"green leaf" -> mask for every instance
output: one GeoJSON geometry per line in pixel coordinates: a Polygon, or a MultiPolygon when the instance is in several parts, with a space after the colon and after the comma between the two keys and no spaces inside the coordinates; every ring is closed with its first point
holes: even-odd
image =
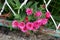
{"type": "Polygon", "coordinates": [[[0,9],[1,9],[3,4],[0,3],[0,9]]]}
{"type": "Polygon", "coordinates": [[[32,15],[30,16],[28,16],[29,21],[33,22],[34,21],[37,19],[32,15]]]}
{"type": "Polygon", "coordinates": [[[13,0],[8,0],[9,4],[14,7],[15,7],[15,2],[14,4],[13,0]]]}
{"type": "Polygon", "coordinates": [[[21,19],[21,17],[18,13],[15,17],[16,21],[17,20],[21,19]]]}
{"type": "Polygon", "coordinates": [[[36,2],[30,6],[32,7],[30,8],[33,8],[33,11],[36,12],[38,8],[37,6],[38,2],[36,2]]]}
{"type": "Polygon", "coordinates": [[[53,17],[56,21],[60,21],[60,16],[56,16],[54,15],[53,17]]]}
{"type": "Polygon", "coordinates": [[[12,31],[13,27],[12,29],[12,26],[9,26],[11,31],[12,31]]]}
{"type": "Polygon", "coordinates": [[[19,0],[8,0],[9,4],[13,7],[13,9],[17,10],[15,9],[19,9],[20,5],[20,4],[19,0]]]}
{"type": "Polygon", "coordinates": [[[28,2],[25,6],[25,8],[27,8],[31,6],[33,2],[29,1],[31,2],[28,2]]]}
{"type": "Polygon", "coordinates": [[[21,17],[20,21],[24,21],[24,20],[26,16],[27,15],[23,15],[23,17],[21,17]]]}
{"type": "Polygon", "coordinates": [[[20,4],[19,0],[14,0],[14,1],[16,4],[16,8],[14,9],[19,9],[20,5],[20,4]]]}

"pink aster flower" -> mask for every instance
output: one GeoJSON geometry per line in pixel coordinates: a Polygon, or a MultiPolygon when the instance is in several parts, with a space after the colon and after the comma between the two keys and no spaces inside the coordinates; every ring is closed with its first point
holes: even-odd
{"type": "Polygon", "coordinates": [[[40,27],[39,26],[37,22],[35,23],[34,21],[34,25],[32,31],[38,31],[36,30],[40,27]]]}
{"type": "Polygon", "coordinates": [[[41,27],[42,24],[42,19],[38,19],[37,21],[41,27]]]}
{"type": "Polygon", "coordinates": [[[35,31],[40,28],[38,27],[41,27],[42,23],[42,19],[39,19],[35,21],[34,24],[33,31],[35,31]]]}
{"type": "Polygon", "coordinates": [[[18,25],[18,28],[23,29],[25,27],[25,23],[24,22],[20,22],[18,25]]]}
{"type": "Polygon", "coordinates": [[[48,10],[45,15],[47,19],[49,19],[51,14],[50,13],[48,10]]]}
{"type": "Polygon", "coordinates": [[[27,32],[28,31],[27,27],[25,27],[20,30],[23,32],[27,32]]]}
{"type": "Polygon", "coordinates": [[[28,30],[32,30],[34,25],[33,24],[32,22],[28,22],[27,21],[26,26],[28,30]]]}
{"type": "Polygon", "coordinates": [[[32,28],[38,29],[40,26],[38,21],[35,21],[34,23],[34,27],[32,28]]]}
{"type": "Polygon", "coordinates": [[[41,17],[42,16],[42,12],[41,11],[37,11],[35,14],[36,17],[41,17]]]}
{"type": "Polygon", "coordinates": [[[15,19],[12,23],[12,27],[15,28],[17,28],[18,27],[18,23],[15,19]]]}
{"type": "Polygon", "coordinates": [[[32,9],[31,8],[27,8],[26,11],[27,15],[32,15],[32,9]]]}
{"type": "Polygon", "coordinates": [[[46,18],[42,19],[42,25],[46,25],[48,21],[48,19],[44,19],[46,18]]]}

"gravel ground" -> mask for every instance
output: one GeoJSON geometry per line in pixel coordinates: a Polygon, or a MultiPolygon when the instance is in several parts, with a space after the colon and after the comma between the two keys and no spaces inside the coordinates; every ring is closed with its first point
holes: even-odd
{"type": "Polygon", "coordinates": [[[27,37],[25,34],[19,31],[12,31],[8,32],[4,30],[0,30],[0,40],[60,40],[60,38],[55,37],[43,34],[39,34],[39,32],[37,36],[37,34],[33,34],[27,37]]]}

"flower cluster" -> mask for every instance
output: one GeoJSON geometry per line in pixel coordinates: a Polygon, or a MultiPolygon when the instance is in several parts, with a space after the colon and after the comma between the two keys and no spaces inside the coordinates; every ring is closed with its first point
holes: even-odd
{"type": "MultiPolygon", "coordinates": [[[[46,18],[45,16],[45,18],[41,18],[34,20],[36,21],[31,22],[29,21],[28,16],[29,16],[33,14],[33,9],[29,8],[27,8],[26,11],[27,16],[26,17],[24,21],[19,22],[16,20],[15,19],[12,23],[12,27],[15,28],[17,28],[21,30],[22,32],[35,31],[44,25],[46,25],[48,21],[48,20],[50,17],[50,12],[49,11],[45,13],[46,18]],[[26,22],[25,23],[25,21],[26,21],[26,22]]],[[[42,16],[42,12],[40,11],[36,11],[36,13],[34,13],[34,17],[41,17],[42,16]]]]}

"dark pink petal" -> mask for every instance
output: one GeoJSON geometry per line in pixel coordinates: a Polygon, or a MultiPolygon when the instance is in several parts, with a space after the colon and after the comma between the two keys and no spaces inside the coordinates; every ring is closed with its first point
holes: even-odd
{"type": "Polygon", "coordinates": [[[12,27],[14,27],[14,28],[18,27],[18,23],[15,19],[12,23],[12,27]]]}
{"type": "Polygon", "coordinates": [[[31,8],[27,8],[26,11],[27,15],[32,15],[32,11],[33,12],[31,8]]]}
{"type": "Polygon", "coordinates": [[[41,11],[37,11],[35,14],[36,17],[41,17],[42,16],[42,12],[41,11]]]}
{"type": "Polygon", "coordinates": [[[51,14],[50,13],[48,10],[45,15],[47,19],[49,19],[51,14]]]}
{"type": "Polygon", "coordinates": [[[25,23],[24,22],[20,22],[18,25],[18,28],[22,28],[21,29],[25,27],[25,23]]]}
{"type": "Polygon", "coordinates": [[[27,21],[26,26],[28,30],[32,30],[34,25],[33,24],[32,22],[28,22],[27,21]]]}

